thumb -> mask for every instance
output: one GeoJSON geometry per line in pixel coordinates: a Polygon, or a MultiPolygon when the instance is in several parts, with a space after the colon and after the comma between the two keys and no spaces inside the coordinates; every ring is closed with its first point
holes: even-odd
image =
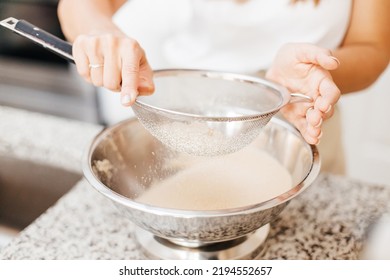
{"type": "Polygon", "coordinates": [[[296,44],[295,49],[295,53],[297,58],[301,63],[305,63],[318,65],[327,70],[333,70],[337,69],[340,64],[339,60],[333,56],[331,51],[328,49],[319,47],[315,45],[311,44],[296,44]]]}
{"type": "Polygon", "coordinates": [[[155,86],[153,80],[153,72],[151,68],[146,59],[145,60],[141,66],[139,77],[139,79],[138,90],[140,95],[150,95],[154,92],[155,88],[155,86]]]}

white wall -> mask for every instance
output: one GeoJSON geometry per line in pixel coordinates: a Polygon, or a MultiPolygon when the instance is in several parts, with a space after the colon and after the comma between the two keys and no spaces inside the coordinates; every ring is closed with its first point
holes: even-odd
{"type": "Polygon", "coordinates": [[[344,133],[343,138],[345,149],[347,164],[347,175],[351,177],[371,182],[390,185],[390,66],[376,82],[376,83],[366,90],[348,95],[342,97],[339,104],[341,109],[344,133]]]}

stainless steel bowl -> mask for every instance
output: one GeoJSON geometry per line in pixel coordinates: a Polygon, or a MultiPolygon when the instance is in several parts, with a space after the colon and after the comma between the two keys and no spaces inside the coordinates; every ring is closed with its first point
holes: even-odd
{"type": "MultiPolygon", "coordinates": [[[[84,175],[94,188],[109,199],[138,226],[159,237],[181,244],[204,244],[232,240],[248,234],[273,221],[286,206],[290,200],[299,194],[309,186],[318,175],[320,168],[320,161],[318,152],[316,147],[306,143],[298,132],[286,122],[273,118],[256,139],[254,145],[260,149],[264,149],[282,164],[291,174],[293,181],[293,186],[289,191],[262,203],[232,209],[209,211],[196,211],[172,209],[157,207],[140,203],[134,200],[144,191],[148,188],[155,177],[164,178],[172,175],[172,171],[166,170],[162,168],[164,161],[177,158],[181,155],[157,141],[136,119],[127,120],[104,130],[95,137],[83,161],[83,167],[84,175]]],[[[277,176],[276,173],[269,176],[277,176]]]]}

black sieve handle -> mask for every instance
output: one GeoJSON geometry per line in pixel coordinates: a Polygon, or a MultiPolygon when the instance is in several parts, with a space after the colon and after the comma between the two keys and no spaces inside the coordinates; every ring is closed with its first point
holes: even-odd
{"type": "Polygon", "coordinates": [[[72,63],[75,63],[72,53],[72,45],[68,42],[61,39],[48,32],[43,30],[36,26],[24,20],[19,20],[11,17],[4,20],[0,22],[1,25],[30,40],[40,45],[58,55],[72,63]]]}

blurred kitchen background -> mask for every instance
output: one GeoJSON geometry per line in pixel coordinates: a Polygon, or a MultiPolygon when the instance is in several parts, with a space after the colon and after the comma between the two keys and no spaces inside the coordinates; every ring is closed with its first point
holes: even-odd
{"type": "MultiPolygon", "coordinates": [[[[100,123],[97,100],[94,88],[81,80],[75,73],[73,66],[42,48],[35,45],[27,40],[0,27],[0,105],[9,106],[87,122],[100,123]]],[[[340,104],[343,121],[343,133],[347,163],[347,175],[353,178],[383,184],[390,185],[390,111],[387,106],[390,102],[390,70],[388,69],[377,82],[377,83],[365,91],[342,97],[340,104]]],[[[13,17],[27,20],[44,29],[63,38],[58,21],[56,10],[58,0],[0,0],[0,19],[13,17]]]]}
{"type": "MultiPolygon", "coordinates": [[[[94,88],[80,80],[74,71],[70,71],[71,66],[64,60],[29,41],[0,27],[0,104],[74,119],[90,122],[99,122],[96,96],[94,92],[94,88]]],[[[58,0],[0,0],[0,20],[12,17],[29,21],[49,32],[63,38],[56,12],[58,0]]]]}

